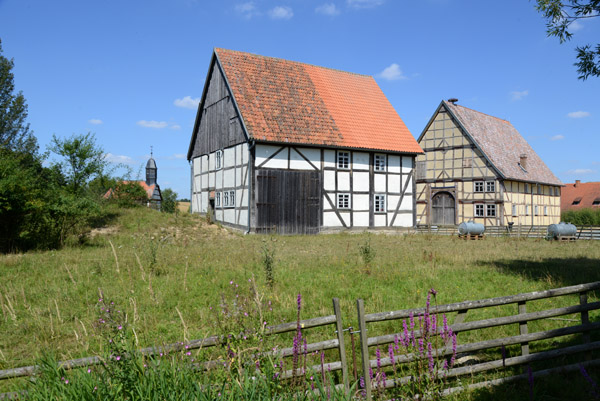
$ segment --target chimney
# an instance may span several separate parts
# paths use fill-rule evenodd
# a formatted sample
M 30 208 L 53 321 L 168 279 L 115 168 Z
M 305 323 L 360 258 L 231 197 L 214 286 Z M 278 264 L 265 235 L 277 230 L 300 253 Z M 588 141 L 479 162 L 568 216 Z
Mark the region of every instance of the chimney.
M 576 187 L 582 182 L 580 180 L 576 180 L 574 186 L 575 187 Z
M 525 154 L 521 154 L 520 157 L 520 164 L 522 168 L 526 170 L 527 168 L 527 155 Z
M 457 104 L 455 103 L 458 102 L 458 99 L 456 98 L 452 98 L 448 99 L 448 102 L 452 103 L 453 105 Z

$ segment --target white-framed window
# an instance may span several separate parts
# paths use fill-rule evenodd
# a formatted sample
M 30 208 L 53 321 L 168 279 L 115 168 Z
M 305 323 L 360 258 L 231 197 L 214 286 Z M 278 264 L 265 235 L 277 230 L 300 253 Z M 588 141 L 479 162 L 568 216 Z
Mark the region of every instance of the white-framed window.
M 350 152 L 342 151 L 338 151 L 337 154 L 337 165 L 338 169 L 349 169 L 350 157 Z
M 386 211 L 386 195 L 384 194 L 375 194 L 374 197 L 374 209 L 375 213 L 382 213 Z
M 231 207 L 235 207 L 235 192 L 236 191 L 232 190 L 230 191 L 229 192 L 229 206 Z
M 221 207 L 221 192 L 217 192 L 215 195 L 215 206 L 217 207 Z
M 215 152 L 215 169 L 218 170 L 223 168 L 223 150 L 219 150 Z
M 525 194 L 529 193 L 529 186 L 526 182 L 524 185 L 524 193 L 527 193 Z
M 484 217 L 484 205 L 482 204 L 475 204 L 475 217 Z
M 548 214 L 548 207 L 546 206 L 544 206 L 544 210 L 543 210 L 544 212 L 544 216 L 547 216 Z
M 228 191 L 224 191 L 224 195 L 223 204 L 224 207 L 229 207 L 229 193 Z
M 475 181 L 474 184 L 474 192 L 484 192 L 484 182 L 482 181 Z
M 337 205 L 338 209 L 350 209 L 350 194 L 346 193 L 338 193 L 337 196 Z
M 535 205 L 534 208 L 534 213 L 536 216 L 539 215 L 539 206 Z
M 486 181 L 486 192 L 495 192 L 495 181 Z
M 526 205 L 525 208 L 525 215 L 529 215 L 530 214 L 529 211 L 529 205 Z
M 560 196 L 560 191 L 559 187 L 554 187 L 554 196 Z
M 496 215 L 496 205 L 494 204 L 490 204 L 486 205 L 486 213 L 487 217 L 495 217 Z
M 513 204 L 512 207 L 512 216 L 515 217 L 517 216 L 517 205 Z
M 377 171 L 382 172 L 386 171 L 386 155 L 382 154 L 375 154 L 374 157 L 374 170 Z

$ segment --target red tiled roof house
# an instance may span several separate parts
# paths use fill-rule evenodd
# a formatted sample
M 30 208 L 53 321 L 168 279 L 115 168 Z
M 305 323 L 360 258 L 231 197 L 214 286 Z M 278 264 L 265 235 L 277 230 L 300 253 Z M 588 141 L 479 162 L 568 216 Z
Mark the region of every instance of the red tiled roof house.
M 579 179 L 575 181 L 577 182 L 566 184 L 563 189 L 561 199 L 561 211 L 588 209 L 600 209 L 600 182 L 595 182 L 581 183 Z
M 422 152 L 416 141 L 372 77 L 290 61 L 223 49 L 214 50 L 196 119 L 187 157 L 192 165 L 192 212 L 213 213 L 216 220 L 233 227 L 255 232 L 312 233 L 331 228 L 404 227 L 413 226 L 415 221 L 414 186 L 415 156 Z
M 425 153 L 417 157 L 417 220 L 419 225 L 452 225 L 471 220 L 490 226 L 517 225 L 546 225 L 560 222 L 560 188 L 563 184 L 550 170 L 516 129 L 509 122 L 456 104 L 456 98 L 440 103 L 418 140 Z

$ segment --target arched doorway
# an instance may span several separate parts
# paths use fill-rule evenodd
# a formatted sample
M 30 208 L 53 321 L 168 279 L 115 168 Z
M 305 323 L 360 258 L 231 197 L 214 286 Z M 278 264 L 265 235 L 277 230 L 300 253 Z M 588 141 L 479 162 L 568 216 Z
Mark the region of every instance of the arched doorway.
M 455 225 L 455 199 L 450 193 L 446 192 L 439 192 L 433 196 L 432 201 L 432 225 Z

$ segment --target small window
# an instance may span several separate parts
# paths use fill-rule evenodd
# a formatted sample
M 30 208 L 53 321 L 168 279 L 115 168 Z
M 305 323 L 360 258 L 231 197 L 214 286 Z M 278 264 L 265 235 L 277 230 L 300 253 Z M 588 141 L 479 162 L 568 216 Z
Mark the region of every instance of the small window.
M 539 215 L 539 206 L 535 205 L 537 206 L 534 206 L 534 213 L 536 216 Z
M 597 198 L 593 201 L 592 205 L 595 206 L 600 205 L 600 197 L 598 198 Z
M 386 171 L 386 155 L 380 154 L 375 154 L 374 159 L 374 167 L 375 171 L 383 172 Z
M 474 192 L 484 192 L 484 182 L 482 181 L 478 181 L 474 182 Z
M 427 162 L 425 161 L 418 161 L 416 164 L 416 172 L 417 180 L 422 180 L 426 179 L 427 173 Z
M 229 192 L 227 191 L 224 192 L 224 196 L 223 203 L 224 207 L 229 207 Z
M 350 209 L 350 195 L 346 193 L 339 193 L 341 194 L 337 194 L 337 201 L 338 209 Z
M 559 187 L 555 187 L 554 190 L 554 195 L 556 196 L 560 196 L 560 191 Z
M 512 216 L 515 217 L 517 216 L 517 205 L 514 205 L 513 203 L 512 208 Z
M 223 166 L 223 150 L 217 150 L 215 154 L 215 169 L 218 170 L 222 168 Z
M 487 181 L 486 184 L 486 192 L 495 192 L 495 181 Z
M 235 207 L 235 190 L 234 192 L 233 190 L 229 192 L 229 206 L 231 207 Z
M 386 195 L 382 194 L 375 194 L 374 196 L 375 212 L 378 213 L 382 213 L 386 211 Z
M 496 215 L 496 205 L 494 204 L 488 204 L 486 210 L 487 217 L 495 217 Z
M 529 205 L 526 205 L 525 208 L 525 215 L 529 215 Z
M 484 217 L 484 205 L 482 204 L 475 204 L 475 217 Z
M 537 185 L 537 194 L 540 195 L 542 194 L 542 186 L 538 184 Z
M 529 193 L 529 186 L 526 182 L 524 185 L 524 193 Z
M 216 195 L 215 202 L 215 206 L 217 207 L 221 207 L 221 192 L 217 192 Z
M 544 216 L 547 216 L 548 214 L 548 207 L 546 206 L 545 205 L 543 210 L 544 212 Z
M 581 197 L 578 197 L 574 199 L 572 203 L 572 205 L 579 205 L 582 199 Z
M 350 156 L 350 152 L 338 151 L 337 158 L 337 163 L 338 169 L 349 169 Z

